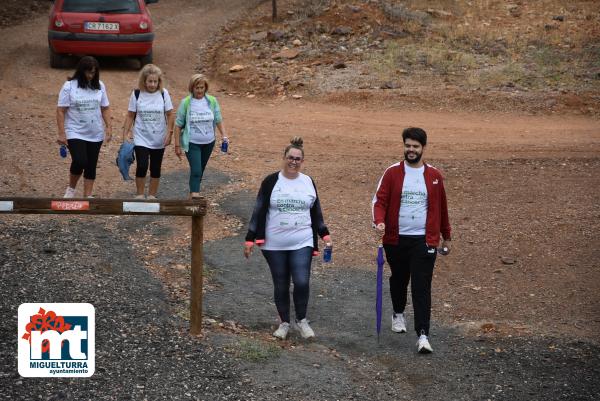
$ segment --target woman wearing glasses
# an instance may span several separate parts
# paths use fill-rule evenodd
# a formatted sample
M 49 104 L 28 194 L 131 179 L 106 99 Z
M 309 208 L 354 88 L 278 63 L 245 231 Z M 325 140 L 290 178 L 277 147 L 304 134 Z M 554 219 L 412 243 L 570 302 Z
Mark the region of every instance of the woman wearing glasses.
M 309 294 L 309 282 L 312 257 L 318 255 L 318 235 L 330 246 L 331 240 L 328 229 L 325 225 L 315 184 L 311 178 L 301 172 L 304 159 L 303 140 L 299 137 L 294 137 L 284 151 L 281 170 L 266 177 L 260 187 L 245 242 L 244 254 L 247 259 L 252 252 L 255 243 L 259 245 L 271 271 L 274 287 L 274 298 L 281 322 L 278 328 L 272 335 L 280 339 L 286 339 L 290 328 L 290 299 L 289 295 L 290 277 L 294 283 L 293 295 L 296 327 L 304 339 L 316 336 L 306 317 Z

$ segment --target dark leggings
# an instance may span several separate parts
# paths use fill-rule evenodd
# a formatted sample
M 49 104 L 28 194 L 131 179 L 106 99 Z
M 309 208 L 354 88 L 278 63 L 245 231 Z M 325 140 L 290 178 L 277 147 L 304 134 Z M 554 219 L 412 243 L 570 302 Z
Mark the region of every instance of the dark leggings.
M 390 289 L 394 312 L 403 314 L 407 300 L 407 288 L 410 281 L 415 324 L 415 330 L 419 336 L 422 331 L 429 336 L 431 308 L 431 285 L 436 255 L 435 248 L 426 246 L 425 237 L 415 237 L 401 236 L 397 245 L 384 245 L 387 261 L 391 268 Z
M 280 318 L 282 322 L 290 322 L 290 299 L 289 295 L 290 277 L 293 281 L 294 286 L 293 291 L 293 295 L 296 317 L 297 320 L 305 319 L 309 297 L 309 284 L 313 247 L 305 247 L 297 250 L 261 250 L 270 268 L 274 286 L 274 299 Z
M 68 139 L 68 147 L 72 160 L 70 168 L 70 174 L 78 176 L 83 173 L 84 179 L 94 180 L 96 177 L 96 168 L 101 147 L 103 142 L 92 142 L 79 139 Z
M 161 172 L 161 167 L 165 148 L 159 149 L 152 149 L 141 146 L 135 146 L 134 149 L 137 163 L 136 172 L 136 177 L 141 178 L 145 178 L 150 164 L 150 174 L 151 178 L 160 178 Z

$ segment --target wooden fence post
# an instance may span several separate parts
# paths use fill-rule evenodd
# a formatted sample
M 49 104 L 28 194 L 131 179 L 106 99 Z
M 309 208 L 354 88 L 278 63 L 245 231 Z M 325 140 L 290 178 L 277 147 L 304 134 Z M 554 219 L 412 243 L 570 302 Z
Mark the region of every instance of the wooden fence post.
M 202 329 L 202 314 L 203 260 L 203 232 L 202 228 L 203 224 L 203 216 L 192 216 L 191 257 L 191 292 L 190 315 L 190 334 L 195 335 L 200 334 Z
M 192 231 L 191 246 L 192 250 L 191 265 L 190 327 L 190 334 L 196 335 L 202 332 L 202 305 L 203 265 L 203 217 L 206 213 L 207 203 L 204 198 L 189 200 L 147 200 L 125 199 L 80 198 L 74 199 L 52 198 L 10 198 L 0 197 L 0 215 L 5 214 L 73 214 L 96 215 L 155 215 L 192 216 Z

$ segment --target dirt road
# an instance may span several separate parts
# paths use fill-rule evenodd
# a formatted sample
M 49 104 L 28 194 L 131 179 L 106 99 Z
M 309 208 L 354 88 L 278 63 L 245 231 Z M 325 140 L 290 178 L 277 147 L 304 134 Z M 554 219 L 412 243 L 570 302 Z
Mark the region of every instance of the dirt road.
M 256 99 L 227 95 L 236 89 L 221 87 L 218 82 L 211 87 L 220 100 L 232 141 L 231 155 L 211 158 L 210 167 L 231 177 L 206 189 L 213 211 L 207 219 L 207 239 L 219 239 L 229 232 L 234 236 L 207 246 L 216 248 L 209 256 L 215 276 L 208 298 L 217 300 L 207 309 L 219 319 L 236 320 L 256 333 L 270 332 L 268 282 L 260 281 L 248 305 L 259 318 L 251 318 L 238 310 L 223 308 L 229 295 L 243 297 L 244 283 L 232 280 L 227 271 L 241 261 L 234 258 L 220 266 L 217 255 L 236 247 L 250 200 L 262 176 L 279 168 L 280 152 L 292 135 L 302 135 L 306 144 L 306 170 L 317 182 L 326 218 L 336 242 L 334 266 L 316 275 L 316 292 L 327 287 L 336 295 L 349 283 L 358 291 L 369 291 L 368 284 L 358 284 L 372 272 L 374 243 L 369 230 L 369 201 L 382 170 L 400 158 L 399 135 L 403 126 L 424 126 L 430 136 L 426 159 L 445 172 L 454 233 L 453 256 L 439 260 L 435 273 L 433 314 L 438 330 L 440 355 L 433 366 L 440 369 L 448 355 L 467 341 L 468 349 L 454 367 L 463 374 L 449 377 L 437 392 L 467 391 L 466 387 L 451 385 L 471 370 L 491 374 L 486 390 L 474 399 L 492 398 L 494 360 L 476 360 L 478 338 L 501 342 L 499 358 L 506 358 L 506 367 L 523 362 L 525 374 L 535 376 L 534 361 L 518 359 L 518 349 L 557 364 L 574 345 L 569 341 L 582 341 L 581 350 L 598 345 L 600 298 L 599 244 L 600 189 L 600 121 L 580 116 L 529 116 L 518 113 L 495 115 L 464 112 L 407 111 L 371 106 L 333 106 L 317 99 L 306 100 Z M 52 70 L 48 67 L 45 16 L 3 30 L 0 52 L 0 196 L 60 196 L 64 192 L 68 164 L 57 156 L 54 112 L 59 88 L 72 70 Z M 227 21 L 240 16 L 242 0 L 205 1 L 163 0 L 152 9 L 157 33 L 155 61 L 167 74 L 169 88 L 179 100 L 199 59 L 197 51 Z M 369 386 L 369 374 L 381 370 L 384 377 L 399 381 L 406 379 L 406 372 L 394 370 L 403 359 L 392 355 L 398 347 L 407 353 L 413 339 L 390 340 L 383 355 L 375 348 L 355 350 L 358 339 L 338 340 L 339 330 L 353 331 L 353 325 L 337 327 L 324 322 L 337 318 L 329 313 L 344 306 L 342 301 L 326 307 L 317 298 L 313 309 L 323 308 L 322 324 L 323 342 L 312 345 L 314 353 L 300 362 L 307 381 L 319 373 L 310 370 L 325 349 L 339 349 L 344 362 L 357 368 L 349 371 L 339 368 L 350 384 L 357 376 L 362 383 L 330 392 L 338 398 L 348 398 L 348 394 L 387 396 L 382 389 L 362 394 L 362 386 Z M 107 87 L 113 113 L 114 132 L 119 138 L 128 99 L 137 77 L 136 61 L 103 60 L 101 76 Z M 131 184 L 122 182 L 112 162 L 119 143 L 111 143 L 102 150 L 96 189 L 97 196 L 110 197 L 134 192 Z M 295 367 L 300 357 L 286 345 L 284 353 L 263 364 L 251 365 L 258 386 L 268 390 L 269 369 L 276 365 Z M 169 148 L 163 170 L 171 180 L 184 180 L 186 165 L 175 158 Z M 172 272 L 173 263 L 156 262 L 158 276 L 186 281 L 186 271 Z M 436 378 L 433 367 L 426 381 L 411 376 L 413 395 Z M 354 312 L 363 317 L 372 308 L 364 293 Z M 181 197 L 168 191 L 176 187 L 167 180 L 159 194 L 162 198 Z M 175 226 L 171 240 L 184 240 L 188 227 Z M 216 335 L 210 338 L 225 347 L 237 337 Z M 246 201 L 246 208 L 227 206 L 229 198 Z M 335 370 L 337 357 L 332 355 L 323 366 Z M 323 387 L 341 378 L 333 374 L 322 382 Z M 565 344 L 564 353 L 551 354 L 558 344 Z M 501 257 L 514 258 L 516 264 L 502 264 Z M 417 372 L 430 362 L 414 361 Z M 314 390 L 304 397 L 327 398 Z M 577 354 L 588 364 L 587 350 Z M 520 387 L 518 399 L 522 399 L 528 388 Z M 569 376 L 565 384 L 573 386 L 574 377 Z M 505 382 L 514 386 L 518 375 Z M 576 357 L 565 368 L 579 364 Z M 168 282 L 162 282 L 168 291 L 174 287 Z M 551 387 L 544 394 L 557 394 Z M 549 370 L 547 376 L 562 372 Z

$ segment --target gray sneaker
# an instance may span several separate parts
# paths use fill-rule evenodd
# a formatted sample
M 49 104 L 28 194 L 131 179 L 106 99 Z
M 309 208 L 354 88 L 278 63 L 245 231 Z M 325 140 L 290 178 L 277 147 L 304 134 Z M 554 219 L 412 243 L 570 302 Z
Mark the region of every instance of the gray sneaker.
M 273 333 L 273 336 L 282 340 L 286 340 L 289 330 L 290 326 L 288 322 L 282 322 L 279 326 L 277 330 Z
M 417 349 L 418 353 L 425 354 L 434 352 L 428 340 L 428 336 L 421 334 L 417 342 Z
M 297 330 L 301 333 L 302 338 L 306 339 L 310 338 L 315 337 L 315 333 L 314 332 L 310 326 L 307 319 L 305 318 L 300 321 L 296 321 L 296 326 Z
M 63 198 L 72 198 L 76 197 L 76 189 L 69 186 L 66 190 L 64 195 Z
M 393 332 L 402 333 L 406 333 L 406 324 L 405 320 L 404 315 L 403 313 L 394 313 L 392 317 L 392 325 L 391 329 Z

